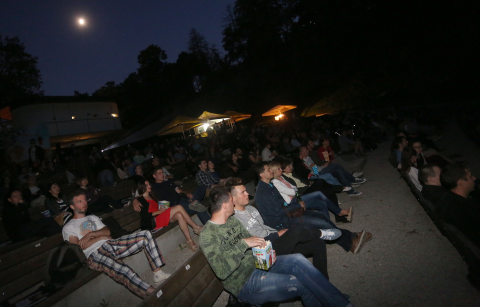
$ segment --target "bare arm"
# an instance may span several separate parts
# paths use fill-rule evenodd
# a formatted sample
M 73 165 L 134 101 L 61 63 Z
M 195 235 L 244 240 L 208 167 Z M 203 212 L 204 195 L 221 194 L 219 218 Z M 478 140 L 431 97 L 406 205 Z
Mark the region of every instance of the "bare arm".
M 86 249 L 95 243 L 101 240 L 107 240 L 111 239 L 110 232 L 110 230 L 106 226 L 101 229 L 97 231 L 91 232 L 87 234 L 81 239 L 77 242 L 79 243 L 73 243 L 80 245 L 84 251 Z M 74 236 L 69 236 L 69 240 L 72 244 L 71 238 Z M 78 237 L 73 237 L 77 239 L 78 241 Z

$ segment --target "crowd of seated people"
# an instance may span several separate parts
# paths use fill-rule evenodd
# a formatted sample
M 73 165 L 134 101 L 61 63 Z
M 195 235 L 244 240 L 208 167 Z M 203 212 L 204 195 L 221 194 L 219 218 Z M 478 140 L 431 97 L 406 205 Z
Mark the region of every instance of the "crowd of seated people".
M 191 251 L 199 249 L 189 232 L 189 227 L 200 236 L 200 245 L 217 276 L 224 281 L 225 288 L 244 302 L 259 304 L 268 301 L 280 301 L 289 298 L 280 294 L 280 288 L 267 295 L 252 294 L 249 287 L 255 285 L 254 279 L 259 273 L 255 269 L 249 248 L 262 245 L 267 240 L 271 240 L 277 253 L 278 275 L 295 276 L 298 280 L 296 296 L 301 296 L 307 306 L 317 306 L 319 302 L 327 304 L 334 302 L 339 306 L 349 306 L 349 300 L 329 282 L 324 242 L 337 244 L 346 252 L 358 253 L 373 235 L 365 230 L 354 232 L 338 227 L 337 223 L 352 223 L 354 209 L 341 207 L 336 194 L 343 192 L 350 196 L 363 195 L 356 188 L 367 182 L 362 172 L 349 172 L 337 162 L 337 152 L 351 152 L 360 158 L 384 139 L 388 125 L 373 114 L 338 115 L 306 122 L 289 123 L 276 127 L 256 125 L 249 129 L 239 125 L 232 133 L 212 132 L 205 138 L 168 139 L 141 145 L 123 147 L 101 153 L 93 148 L 89 156 L 82 148 L 58 149 L 51 154 L 59 171 L 67 171 L 73 175 L 79 188 L 71 199 L 63 199 L 58 184 L 52 183 L 45 187 L 46 198 L 45 205 L 52 214 L 52 221 L 61 220 L 64 239 L 81 246 L 89 260 L 89 267 L 104 272 L 142 298 L 153 292 L 152 288 L 112 256 L 121 245 L 131 241 L 138 242 L 134 251 L 145 248 L 156 282 L 165 277 L 159 268 L 165 264 L 150 232 L 177 221 Z M 132 205 L 140 214 L 142 231 L 136 236 L 112 238 L 109 230 L 94 214 L 120 208 L 123 204 L 101 195 L 101 188 L 126 179 L 134 180 L 138 187 Z M 257 208 L 252 207 L 244 183 L 236 177 L 254 169 L 258 180 L 255 202 Z M 297 275 L 286 269 L 296 263 L 307 269 L 307 276 Z M 183 190 L 181 184 L 194 179 L 198 186 L 192 191 Z M 78 232 L 78 224 L 83 221 L 88 228 L 84 233 Z M 159 201 L 169 202 L 169 208 L 158 208 Z M 196 214 L 203 225 L 193 222 L 191 214 Z M 12 204 L 20 204 L 15 195 L 9 195 Z M 303 257 L 313 256 L 313 266 Z M 418 154 L 412 151 L 411 162 Z M 126 275 L 119 276 L 122 270 L 128 270 Z M 413 166 L 405 163 L 409 173 Z M 330 211 L 335 217 L 335 223 L 330 218 Z M 272 276 L 272 282 L 282 284 Z M 210 210 L 205 207 L 209 198 Z M 342 132 L 341 139 L 335 131 Z M 400 137 L 402 145 L 407 141 Z M 306 284 L 306 278 L 314 281 Z M 320 286 L 329 291 L 320 291 Z

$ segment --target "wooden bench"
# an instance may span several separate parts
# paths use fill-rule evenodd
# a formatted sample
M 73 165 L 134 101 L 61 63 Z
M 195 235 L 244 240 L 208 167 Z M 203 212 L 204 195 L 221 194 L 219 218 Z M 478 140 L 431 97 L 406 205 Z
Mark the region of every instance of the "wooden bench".
M 22 246 L 4 253 L 0 257 L 0 304 L 30 288 L 35 286 L 43 281 L 48 254 L 51 249 L 63 243 L 63 238 L 61 234 L 56 235 L 48 238 L 43 238 L 37 239 Z M 112 216 L 127 231 L 132 232 L 140 228 L 140 214 L 134 211 L 132 206 L 121 209 L 118 209 L 107 215 L 100 216 L 103 219 Z M 93 275 L 86 275 L 87 279 L 91 280 L 100 274 L 98 272 L 90 270 Z
M 0 257 L 0 303 L 4 303 L 27 290 L 40 285 L 43 281 L 45 266 L 49 251 L 63 242 L 61 234 L 48 238 L 42 238 L 15 250 L 9 252 Z M 192 296 L 197 299 L 190 306 L 208 306 L 203 303 L 209 301 L 213 304 L 223 289 L 222 285 L 216 278 L 202 253 L 200 251 L 195 254 L 197 261 L 203 265 L 202 270 L 195 273 L 195 284 L 190 276 L 195 270 L 188 272 L 186 279 L 178 271 L 170 279 L 169 284 L 177 285 L 182 293 L 189 293 L 186 299 L 188 302 Z M 60 290 L 35 306 L 51 306 L 69 295 L 79 288 L 100 275 L 102 273 L 89 269 L 85 269 L 80 271 L 76 278 L 68 283 Z M 101 218 L 113 217 L 125 230 L 132 232 L 140 229 L 140 215 L 133 210 L 133 206 L 129 206 L 101 216 Z M 174 222 L 154 233 L 152 237 L 157 238 L 177 226 L 178 222 Z M 186 306 L 181 298 L 172 299 L 169 306 Z M 128 192 L 117 192 L 115 196 L 131 194 L 131 190 L 125 189 L 128 184 L 118 186 L 123 188 Z M 253 177 L 253 171 L 244 174 L 246 182 Z M 198 292 L 197 287 L 202 288 L 201 295 L 191 294 Z M 203 204 L 208 208 L 208 201 L 204 201 Z M 21 300 L 19 296 L 15 301 Z
M 3 303 L 30 288 L 38 286 L 43 281 L 48 254 L 51 249 L 63 243 L 62 235 L 59 234 L 48 238 L 42 238 L 27 244 L 21 247 L 4 254 L 0 258 L 0 303 Z M 66 285 L 63 289 L 55 293 L 46 300 L 40 303 L 38 306 L 51 306 L 101 274 L 97 271 L 86 269 L 79 273 L 77 277 Z M 134 211 L 133 206 L 129 206 L 122 209 L 117 209 L 111 213 L 100 216 L 104 219 L 112 216 L 119 224 L 124 229 L 132 233 L 140 228 L 140 214 Z M 152 234 L 155 239 L 166 233 L 178 225 L 177 221 Z
M 199 250 L 189 259 L 152 294 L 139 306 L 144 307 L 156 306 L 163 307 L 183 307 L 212 306 L 223 291 L 223 284 L 218 280 L 201 250 Z

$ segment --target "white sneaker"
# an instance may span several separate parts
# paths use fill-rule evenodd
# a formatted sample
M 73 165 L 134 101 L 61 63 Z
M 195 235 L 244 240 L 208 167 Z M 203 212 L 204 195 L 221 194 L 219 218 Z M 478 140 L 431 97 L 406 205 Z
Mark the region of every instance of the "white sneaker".
M 344 187 L 343 192 L 346 192 L 351 190 L 353 188 L 349 187 L 345 186 L 347 187 Z
M 162 270 L 155 272 L 154 273 L 154 285 L 157 286 L 164 282 L 167 279 L 172 275 L 168 273 L 167 273 Z

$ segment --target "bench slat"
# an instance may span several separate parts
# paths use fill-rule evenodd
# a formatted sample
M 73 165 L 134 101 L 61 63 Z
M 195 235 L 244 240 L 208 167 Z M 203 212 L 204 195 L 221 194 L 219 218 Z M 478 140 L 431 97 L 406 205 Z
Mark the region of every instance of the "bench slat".
M 67 283 L 63 289 L 55 293 L 46 300 L 39 303 L 36 307 L 50 307 L 61 300 L 69 295 L 101 274 L 100 272 L 89 269 L 85 269 L 81 272 L 79 272 L 78 276 L 73 280 Z
M 63 238 L 61 234 L 58 234 L 48 238 L 44 238 L 29 244 L 19 249 L 4 255 L 0 259 L 0 272 L 16 264 L 31 258 L 40 253 L 47 251 L 63 242 Z
M 167 280 L 158 288 L 156 290 L 151 296 L 144 300 L 140 306 L 144 307 L 151 306 L 167 306 L 182 290 L 191 280 L 197 273 L 201 271 L 204 266 L 208 264 L 207 260 L 200 249 L 189 259 Z M 163 294 L 158 298 L 156 296 L 159 290 L 162 290 Z M 190 266 L 188 270 L 186 268 L 188 264 Z
M 222 292 L 224 288 L 222 283 L 219 279 L 215 277 L 208 285 L 203 291 L 200 295 L 191 306 L 192 307 L 197 307 L 212 306 L 216 301 Z
M 171 307 L 182 307 L 191 306 L 201 294 L 208 284 L 208 280 L 209 281 L 216 278 L 210 266 L 207 263 L 197 275 L 193 278 L 191 280 L 185 287 L 181 292 L 181 294 L 176 296 L 168 306 Z
M 14 281 L 1 287 L 0 288 L 0 302 L 7 300 L 14 296 L 35 285 L 43 281 L 45 270 L 45 266 L 44 266 L 30 272 L 29 274 L 25 275 Z
M 0 287 L 24 275 L 26 275 L 31 271 L 46 265 L 47 260 L 49 251 L 40 254 L 23 262 L 9 268 L 1 272 Z
M 117 220 L 118 224 L 123 227 L 125 225 L 132 223 L 133 221 L 140 220 L 140 214 L 137 212 L 132 212 L 131 214 L 125 215 Z
M 141 222 L 139 218 L 138 220 L 136 220 L 131 223 L 121 227 L 123 228 L 123 229 L 129 232 L 133 232 L 140 229 L 140 226 Z

